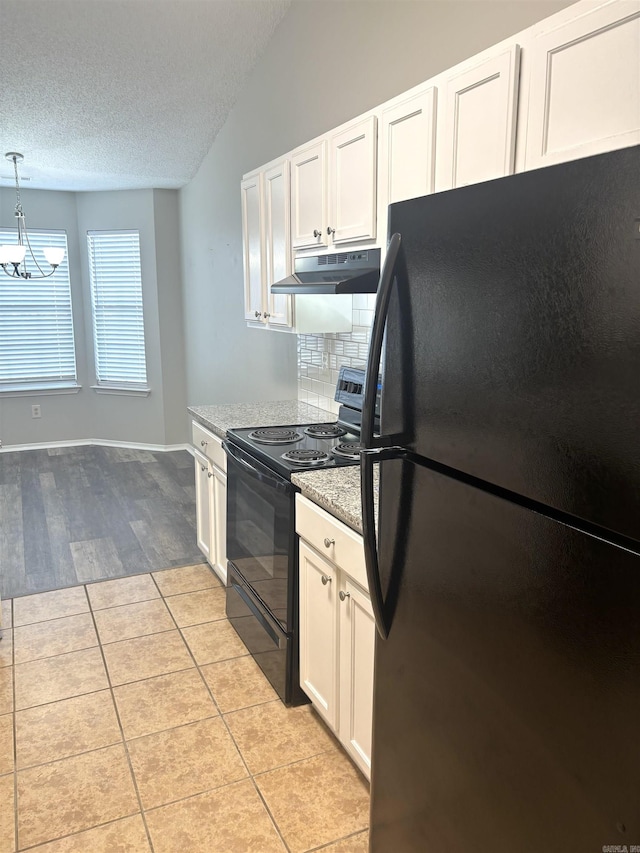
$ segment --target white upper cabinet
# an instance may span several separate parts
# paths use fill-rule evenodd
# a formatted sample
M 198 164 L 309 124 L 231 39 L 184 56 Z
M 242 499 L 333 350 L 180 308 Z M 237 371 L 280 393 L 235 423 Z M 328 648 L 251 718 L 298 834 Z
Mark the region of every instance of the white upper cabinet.
M 478 64 L 454 74 L 444 82 L 442 120 L 438 129 L 436 190 L 445 190 L 508 175 L 514 171 L 516 120 L 520 52 L 518 44 L 501 49 Z
M 270 285 L 290 274 L 294 251 L 332 250 L 350 245 L 386 242 L 388 206 L 394 202 L 510 175 L 516 170 L 532 169 L 640 143 L 640 0 L 581 0 L 528 29 L 381 105 L 378 109 L 342 125 L 247 175 L 242 183 L 245 289 L 245 316 L 252 326 L 304 332 L 335 332 L 351 330 L 352 310 L 335 297 L 302 298 L 270 295 Z
M 243 235 L 243 258 L 245 289 L 245 320 L 259 321 L 263 312 L 263 256 L 264 252 L 262 222 L 262 173 L 256 173 L 245 178 L 241 184 Z
M 291 274 L 291 241 L 289 160 L 284 160 L 264 172 L 264 219 L 266 288 L 267 318 L 270 325 L 290 327 L 292 323 L 292 312 L 291 297 L 283 294 L 275 295 L 270 293 L 270 285 L 285 278 Z
M 370 116 L 330 136 L 329 203 L 329 216 L 327 235 L 334 244 L 374 239 L 376 235 L 376 178 L 377 146 L 377 121 L 375 116 Z
M 526 139 L 525 169 L 531 169 L 600 153 L 640 142 L 640 0 L 619 0 L 592 8 L 580 3 L 581 14 L 537 36 L 530 48 L 530 85 Z
M 291 189 L 292 245 L 294 249 L 324 248 L 340 244 L 374 240 L 376 231 L 377 127 L 376 116 L 369 116 L 335 130 L 323 139 L 293 152 L 291 156 Z
M 286 157 L 265 165 L 262 169 L 245 176 L 242 183 L 243 248 L 245 283 L 245 317 L 251 327 L 299 333 L 314 333 L 351 331 L 353 314 L 351 297 L 347 295 L 305 295 L 297 297 L 285 294 L 271 294 L 271 285 L 289 276 L 292 270 L 290 161 Z M 303 168 L 302 184 L 310 176 Z
M 292 241 L 293 248 L 323 247 L 328 245 L 327 226 L 327 145 L 324 140 L 293 153 L 291 160 Z
M 245 293 L 245 319 L 253 325 L 287 329 L 291 328 L 293 310 L 290 296 L 284 295 L 275 296 L 270 293 L 270 285 L 291 273 L 291 243 L 289 162 L 286 158 L 267 165 L 263 169 L 245 176 L 241 184 L 243 231 L 243 250 Z
M 410 96 L 395 99 L 381 110 L 379 146 L 378 191 L 378 226 L 380 238 L 385 238 L 388 205 L 400 201 L 429 194 L 434 191 L 435 169 L 435 141 L 437 88 L 432 86 Z

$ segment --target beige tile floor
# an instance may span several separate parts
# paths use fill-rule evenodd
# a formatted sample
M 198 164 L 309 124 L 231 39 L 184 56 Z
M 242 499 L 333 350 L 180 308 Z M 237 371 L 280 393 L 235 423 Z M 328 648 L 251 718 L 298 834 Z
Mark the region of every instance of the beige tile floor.
M 368 786 L 310 706 L 285 709 L 227 621 L 224 612 L 224 590 L 207 566 L 198 565 L 2 601 L 4 637 L 0 642 L 0 853 L 31 850 L 43 853 L 297 853 L 320 850 L 330 853 L 365 853 L 368 849 Z

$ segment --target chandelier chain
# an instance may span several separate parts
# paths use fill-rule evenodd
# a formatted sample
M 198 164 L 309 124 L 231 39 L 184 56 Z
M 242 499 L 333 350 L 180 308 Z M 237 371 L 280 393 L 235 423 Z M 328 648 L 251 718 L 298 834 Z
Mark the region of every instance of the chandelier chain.
M 21 201 L 19 180 L 18 175 L 17 162 L 17 158 L 15 153 L 12 158 L 14 166 L 15 179 L 16 191 L 16 197 L 17 201 L 16 206 L 16 213 L 22 213 L 22 208 Z

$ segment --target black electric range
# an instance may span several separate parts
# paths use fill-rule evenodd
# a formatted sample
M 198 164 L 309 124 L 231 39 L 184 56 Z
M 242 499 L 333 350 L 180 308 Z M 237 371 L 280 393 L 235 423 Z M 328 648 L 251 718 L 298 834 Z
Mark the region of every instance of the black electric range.
M 295 496 L 298 489 L 291 481 L 292 472 L 331 468 L 359 464 L 361 407 L 364 391 L 364 371 L 342 368 L 335 397 L 341 404 L 338 421 L 333 423 L 230 429 L 223 445 L 227 455 L 227 581 L 226 612 L 229 620 L 286 705 L 295 705 L 308 701 L 299 684 L 298 631 L 298 542 L 295 527 Z
M 227 434 L 228 442 L 241 448 L 273 470 L 288 478 L 293 472 L 323 468 L 332 468 L 359 463 L 361 413 L 364 391 L 365 371 L 357 369 L 344 367 L 340 371 L 335 398 L 341 404 L 337 422 L 230 429 Z
M 287 477 L 293 472 L 319 468 L 331 468 L 358 463 L 360 447 L 359 434 L 351 432 L 337 423 L 327 423 L 257 428 L 232 429 L 228 431 L 228 440 L 245 450 L 273 470 Z

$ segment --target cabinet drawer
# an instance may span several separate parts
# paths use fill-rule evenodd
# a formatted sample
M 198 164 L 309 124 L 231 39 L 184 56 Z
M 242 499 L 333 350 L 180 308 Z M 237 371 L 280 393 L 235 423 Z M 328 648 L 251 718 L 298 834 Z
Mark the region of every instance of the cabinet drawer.
M 298 494 L 296 498 L 296 530 L 299 536 L 312 546 L 320 554 L 334 563 L 364 589 L 368 591 L 362 536 L 303 496 Z
M 221 439 L 195 421 L 192 421 L 192 441 L 195 447 L 206 456 L 223 471 L 226 472 L 226 455 L 222 447 Z

